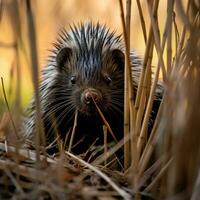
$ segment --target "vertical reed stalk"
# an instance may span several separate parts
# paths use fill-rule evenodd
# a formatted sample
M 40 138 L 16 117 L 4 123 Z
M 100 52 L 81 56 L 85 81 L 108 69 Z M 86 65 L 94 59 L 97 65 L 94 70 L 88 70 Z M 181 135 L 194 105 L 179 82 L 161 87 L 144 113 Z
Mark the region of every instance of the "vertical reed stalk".
M 172 60 L 172 28 L 173 12 L 174 0 L 172 0 L 167 2 L 167 13 L 168 23 L 167 28 L 168 26 L 167 32 L 168 30 L 167 36 L 168 34 L 167 41 L 167 74 L 169 74 L 171 70 Z
M 43 126 L 41 118 L 40 100 L 39 89 L 39 83 L 38 74 L 39 76 L 38 70 L 38 66 L 37 47 L 36 43 L 37 39 L 36 40 L 35 24 L 31 6 L 31 2 L 30 0 L 26 0 L 26 10 L 28 25 L 28 34 L 30 49 L 30 53 L 32 72 L 32 78 L 34 89 L 35 100 L 36 112 L 36 129 L 35 138 L 37 157 L 37 162 L 39 165 L 40 157 L 40 147 L 42 143 L 41 142 L 41 137 L 44 145 L 44 139 Z
M 130 58 L 128 54 L 130 48 L 127 43 L 129 41 L 127 38 L 126 26 L 125 17 L 124 11 L 123 4 L 122 0 L 119 0 L 121 14 L 121 18 L 122 24 L 123 32 L 125 43 L 125 68 L 124 77 L 125 75 L 124 84 L 124 137 L 128 137 L 130 133 L 130 112 L 129 91 L 130 93 L 128 80 L 129 76 L 128 73 L 129 71 L 128 66 L 130 66 Z M 124 168 L 126 169 L 129 167 L 130 163 L 130 141 L 127 141 L 124 145 Z
M 144 40 L 146 45 L 147 40 L 147 36 L 146 29 L 145 21 L 142 9 L 141 5 L 140 0 L 136 0 L 137 5 L 139 13 L 141 23 L 143 34 Z

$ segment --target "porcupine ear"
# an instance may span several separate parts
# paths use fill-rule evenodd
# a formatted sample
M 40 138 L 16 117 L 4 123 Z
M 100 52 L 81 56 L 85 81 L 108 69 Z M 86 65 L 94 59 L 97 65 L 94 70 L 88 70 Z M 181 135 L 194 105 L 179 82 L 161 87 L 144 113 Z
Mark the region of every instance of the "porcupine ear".
M 61 69 L 65 66 L 66 62 L 70 60 L 70 58 L 72 55 L 72 49 L 67 47 L 65 47 L 61 49 L 58 53 L 56 57 L 56 62 L 58 67 Z
M 111 54 L 113 61 L 117 64 L 121 71 L 122 70 L 123 72 L 124 68 L 125 62 L 125 57 L 124 53 L 120 50 L 119 49 L 115 49 L 111 51 Z

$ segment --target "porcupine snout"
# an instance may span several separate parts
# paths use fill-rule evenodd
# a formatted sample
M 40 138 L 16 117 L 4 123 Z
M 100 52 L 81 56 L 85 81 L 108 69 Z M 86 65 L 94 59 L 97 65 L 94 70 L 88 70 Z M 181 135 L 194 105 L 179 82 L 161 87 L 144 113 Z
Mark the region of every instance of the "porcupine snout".
M 93 88 L 88 88 L 83 91 L 81 99 L 84 104 L 88 106 L 90 106 L 94 104 L 94 102 L 98 104 L 98 103 L 102 101 L 102 97 L 101 93 L 97 90 Z

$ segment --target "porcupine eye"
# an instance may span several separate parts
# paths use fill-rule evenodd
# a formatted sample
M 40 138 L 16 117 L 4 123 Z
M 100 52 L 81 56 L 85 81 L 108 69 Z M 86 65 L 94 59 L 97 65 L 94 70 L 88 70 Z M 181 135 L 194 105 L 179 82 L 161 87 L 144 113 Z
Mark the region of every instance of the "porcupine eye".
M 76 77 L 74 76 L 72 76 L 70 80 L 73 85 L 76 83 Z
M 110 85 L 112 83 L 112 79 L 108 76 L 105 76 L 104 79 L 107 85 Z
M 65 69 L 63 68 L 67 65 L 66 64 L 70 59 L 72 55 L 72 49 L 67 47 L 63 48 L 58 52 L 58 53 L 56 57 L 56 61 L 57 65 L 59 68 L 60 69 Z

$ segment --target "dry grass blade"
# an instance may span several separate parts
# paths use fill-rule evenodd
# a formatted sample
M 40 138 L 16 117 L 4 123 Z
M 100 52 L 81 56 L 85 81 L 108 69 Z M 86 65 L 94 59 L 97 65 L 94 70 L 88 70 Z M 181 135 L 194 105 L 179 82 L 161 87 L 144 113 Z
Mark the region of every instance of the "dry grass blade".
M 143 115 L 141 107 L 142 103 L 140 102 L 144 101 L 145 94 L 144 89 L 145 89 L 145 85 L 147 85 L 147 81 L 145 79 L 145 75 L 148 74 L 147 69 L 151 64 L 151 60 L 153 52 L 153 33 L 152 26 L 149 31 L 147 43 L 145 53 L 143 60 L 143 64 L 142 69 L 140 76 L 137 92 L 135 104 L 135 109 L 137 114 L 137 118 L 136 121 L 140 121 L 138 119 Z M 137 123 L 136 125 L 138 125 Z M 151 77 L 151 74 L 150 75 Z
M 26 0 L 26 8 L 28 24 L 28 32 L 30 47 L 30 54 L 32 70 L 32 77 L 34 89 L 36 109 L 36 132 L 35 141 L 37 153 L 38 166 L 40 162 L 39 152 L 41 143 L 42 142 L 42 144 L 45 144 L 44 134 L 43 130 L 43 126 L 41 118 L 40 100 L 39 89 L 38 70 L 38 58 L 37 54 L 36 35 L 35 28 L 34 19 L 31 6 L 31 2 L 30 0 Z
M 186 37 L 186 30 L 187 32 L 186 26 L 183 26 L 183 28 L 181 36 L 179 42 L 178 41 L 176 38 L 176 48 L 175 59 L 173 64 L 174 68 L 173 66 L 172 71 L 177 69 L 176 68 L 175 66 L 178 66 L 179 61 L 180 63 L 180 58 L 182 54 L 184 48 Z M 187 9 L 186 12 L 188 16 L 190 5 L 190 1 L 188 1 L 187 5 Z M 176 34 L 178 32 L 176 26 L 175 17 L 174 19 L 175 28 L 176 32 L 175 30 Z
M 35 152 L 25 148 L 22 149 L 22 148 L 18 150 L 19 155 L 23 156 L 25 159 L 29 159 L 35 161 L 36 159 L 36 154 Z M 6 152 L 10 152 L 15 153 L 16 151 L 16 147 L 12 146 L 6 146 L 4 143 L 0 143 L 0 150 Z M 47 158 L 47 162 L 51 163 L 55 163 L 55 160 L 54 160 L 49 157 Z M 44 160 L 46 158 L 42 155 L 40 155 L 40 160 Z
M 157 144 L 158 136 L 157 126 L 158 126 L 160 118 L 162 112 L 163 104 L 163 100 L 160 106 L 158 113 L 156 117 L 155 123 L 150 136 L 147 143 L 146 144 L 143 152 L 140 159 L 139 166 L 139 177 L 141 177 L 141 176 L 147 167 L 149 162 L 151 159 L 153 153 Z
M 3 6 L 3 0 L 0 0 L 0 22 L 1 22 L 3 14 L 3 10 L 4 6 L 3 8 L 4 4 Z
M 159 182 L 163 176 L 163 174 L 165 174 L 168 169 L 170 165 L 171 164 L 172 164 L 173 159 L 171 158 L 164 166 L 157 175 L 151 183 L 151 184 L 148 185 L 146 189 L 145 187 L 145 192 L 148 192 L 154 189 L 155 191 L 156 189 L 154 188 L 157 188 L 159 184 Z
M 130 63 L 130 59 L 128 54 L 130 51 L 129 47 L 128 42 L 129 41 L 127 37 L 128 37 L 126 30 L 126 26 L 124 10 L 123 4 L 122 0 L 119 0 L 120 9 L 122 25 L 123 29 L 123 33 L 125 44 L 125 67 L 124 78 L 125 76 L 124 85 L 124 132 L 125 138 L 130 132 L 130 109 L 130 101 L 128 100 L 130 95 L 129 92 L 129 84 L 130 82 L 128 80 L 129 75 L 128 72 Z M 130 153 L 129 155 L 130 149 L 130 141 L 127 141 L 124 145 L 124 168 L 127 169 L 130 164 Z
M 157 11 L 159 3 L 159 0 L 155 0 L 154 7 L 153 11 L 152 11 L 150 3 L 148 5 L 148 11 L 150 16 L 151 22 L 152 28 L 153 26 L 154 40 L 156 49 L 158 56 L 160 60 L 160 62 L 162 69 L 163 80 L 165 81 L 166 79 L 166 71 L 164 62 L 161 51 L 162 53 L 160 42 L 160 37 L 159 32 L 160 34 L 157 18 Z
M 125 81 L 125 86 L 127 83 L 128 90 L 129 90 L 127 94 L 125 91 L 124 95 L 124 99 L 128 98 L 129 100 L 129 104 L 126 104 L 125 103 L 124 107 L 126 111 L 127 112 L 126 106 L 130 105 L 130 111 L 128 111 L 130 114 L 130 119 L 129 119 L 128 115 L 125 117 L 130 120 L 130 126 L 130 132 L 126 130 L 127 132 L 125 132 L 124 133 L 125 136 L 131 134 L 129 133 L 133 133 L 134 135 L 135 125 L 135 117 L 134 100 L 134 96 L 132 82 L 132 73 L 130 62 L 130 34 L 131 28 L 130 30 L 131 16 L 131 8 L 132 2 L 131 0 L 127 0 L 126 3 L 126 16 L 125 20 L 126 26 L 124 30 L 123 29 L 123 34 L 126 35 L 125 40 L 125 69 L 124 73 Z M 124 168 L 127 169 L 131 164 L 131 147 L 130 142 L 128 142 L 124 144 Z M 123 9 L 122 2 L 120 8 Z M 133 143 L 135 141 L 134 137 L 133 140 L 131 137 Z M 135 152 L 136 148 L 132 147 L 134 148 L 134 151 L 132 152 Z M 126 129 L 128 128 L 124 128 L 124 131 Z M 126 100 L 124 102 L 128 103 L 126 101 Z M 124 117 L 124 121 L 126 120 Z M 125 123 L 124 126 L 125 127 L 126 127 Z
M 140 0 L 136 0 L 137 5 L 139 12 L 140 19 L 143 33 L 145 44 L 147 42 L 147 38 L 146 27 L 143 13 L 141 5 Z
M 142 186 L 143 188 L 145 184 L 146 186 L 146 183 L 150 180 L 153 175 L 154 174 L 158 171 L 159 171 L 161 165 L 163 161 L 163 157 L 160 158 L 156 161 L 153 163 L 153 165 L 148 168 L 142 175 L 142 177 L 139 177 L 139 181 L 137 186 L 136 187 L 135 186 L 133 190 L 135 191 L 133 192 L 141 190 Z
M 156 140 L 158 133 L 156 130 L 159 118 L 160 118 L 161 110 L 163 103 L 163 101 L 162 101 L 157 114 L 156 119 L 154 123 L 154 126 L 151 132 L 150 137 L 148 140 L 147 144 L 146 142 L 145 148 L 142 154 L 140 161 L 140 174 L 144 171 L 147 166 L 147 164 L 151 158 L 152 153 L 155 148 L 157 139 Z M 145 114 L 142 128 L 140 137 L 142 134 L 145 139 L 145 137 L 144 132 L 145 134 L 145 129 L 147 128 L 148 124 L 148 120 L 146 120 L 150 117 L 150 113 L 152 108 L 147 107 L 149 106 L 152 107 L 153 99 L 151 98 L 153 98 L 152 94 L 154 94 L 154 91 L 152 89 L 150 92 L 150 95 Z M 161 55 L 163 55 L 163 53 L 168 36 L 171 38 L 170 33 L 168 30 L 168 27 L 170 23 L 172 23 L 170 15 L 170 13 L 168 13 L 163 34 L 163 38 L 161 46 Z M 159 74 L 160 58 L 159 59 L 158 64 L 157 66 L 153 83 L 152 88 L 153 89 L 157 83 L 158 75 Z M 173 9 L 171 9 L 171 16 L 173 12 Z M 163 99 L 165 98 L 163 93 Z M 149 113 L 147 112 L 148 110 L 149 112 Z
M 0 160 L 0 169 L 4 170 L 4 168 L 7 168 L 11 170 L 12 172 L 25 177 L 29 178 L 33 180 L 38 180 L 43 181 L 48 175 L 45 171 L 41 171 L 34 168 L 23 166 L 25 165 L 18 165 L 16 170 L 16 163 L 11 161 L 5 160 L 7 161 Z
M 153 82 L 150 93 L 146 109 L 142 126 L 140 134 L 138 141 L 138 146 L 140 154 L 142 150 L 143 149 L 147 132 L 148 124 L 150 116 L 152 109 L 154 98 L 154 96 L 158 80 L 159 76 L 160 66 L 162 66 L 163 58 L 163 54 L 165 45 L 167 38 L 167 30 L 169 22 L 169 18 L 167 18 L 165 25 L 165 26 L 162 43 L 160 48 L 159 55 L 158 63 L 155 72 L 155 74 Z M 158 4 L 158 1 L 156 1 L 155 10 L 154 12 L 156 12 Z M 153 28 L 154 30 L 154 27 Z
M 14 88 L 12 83 L 10 86 L 15 94 L 15 98 L 14 107 L 13 109 L 15 113 L 15 123 L 18 124 L 20 123 L 21 105 L 21 80 L 22 82 L 21 73 L 20 53 L 20 46 L 22 42 L 22 23 L 20 15 L 20 6 L 18 1 L 8 1 L 4 4 L 7 9 L 8 14 L 12 29 L 13 35 L 14 44 L 16 44 L 13 49 L 15 52 L 15 56 L 13 64 L 13 70 L 16 70 L 16 79 Z M 13 84 L 13 79 L 12 82 Z
M 68 151 L 71 152 L 71 149 L 73 144 L 73 140 L 75 135 L 75 131 L 77 124 L 78 110 L 76 110 L 75 113 L 74 123 L 71 136 L 70 139 L 69 148 L 68 146 Z
M 139 106 L 137 112 L 137 116 L 136 121 L 137 125 L 136 126 L 136 132 L 138 137 L 137 144 L 142 137 L 145 141 L 147 137 L 144 136 L 147 134 L 147 127 L 149 123 L 149 116 L 146 115 L 147 111 L 150 111 L 151 113 L 151 108 L 149 109 L 147 109 L 146 104 L 147 104 L 146 102 L 150 101 L 150 98 L 148 92 L 148 85 L 152 86 L 151 85 L 151 66 L 153 50 L 153 41 L 150 41 L 149 52 L 149 54 L 147 62 L 143 70 L 144 75 L 144 79 L 142 81 L 142 77 L 140 80 L 142 85 L 141 92 L 141 97 L 139 101 Z M 140 150 L 139 148 L 138 154 L 140 155 Z M 140 95 L 138 92 L 138 96 Z M 152 101 L 155 99 L 151 99 Z M 146 117 L 146 118 L 144 117 L 145 115 Z
M 7 99 L 4 85 L 3 79 L 1 76 L 1 81 L 3 93 L 6 105 L 6 106 L 8 110 L 9 116 L 13 127 L 16 138 L 19 139 L 18 133 L 13 120 L 11 112 Z
M 136 167 L 134 171 L 136 171 L 138 161 L 137 156 L 136 140 L 137 140 L 135 129 L 136 117 L 134 97 L 132 76 L 132 72 L 130 64 L 130 26 L 131 6 L 131 1 L 127 1 L 126 14 L 126 21 L 124 12 L 123 3 L 122 1 L 119 1 L 120 7 L 121 19 L 125 44 L 125 57 L 124 86 L 124 133 L 125 137 L 129 135 L 130 134 L 132 135 L 131 140 L 131 147 L 129 141 L 124 144 L 124 165 L 126 170 L 129 167 L 131 163 L 131 159 L 133 159 L 132 164 L 133 162 L 135 167 Z M 131 149 L 131 154 L 130 152 Z
M 113 138 L 117 145 L 118 142 L 117 139 L 114 134 L 109 124 L 103 114 L 95 101 L 93 97 L 92 98 L 94 103 L 97 110 L 105 125 L 108 130 L 109 131 Z M 107 138 L 106 140 L 107 134 L 106 136 L 106 137 L 104 136 L 104 142 L 105 140 L 104 147 L 105 149 L 107 145 Z M 122 166 L 122 165 L 118 158 L 117 159 L 117 155 L 116 158 L 120 166 Z M 105 135 L 105 133 L 104 131 L 104 135 Z M 107 152 L 106 150 L 105 152 Z M 106 132 L 107 133 L 107 130 Z M 123 167 L 122 168 L 123 170 Z
M 191 200 L 198 200 L 200 196 L 200 189 L 199 191 L 200 185 L 200 171 L 199 169 L 198 175 L 196 179 L 196 180 L 192 194 Z
M 5 113 L 7 112 L 3 113 L 2 117 L 1 115 L 0 118 L 0 137 L 1 139 L 4 138 L 4 134 L 1 134 L 1 131 L 2 133 L 5 127 L 6 127 L 10 120 L 9 113 Z
M 12 174 L 6 166 L 4 169 L 5 172 L 11 180 L 12 182 L 20 193 L 21 193 L 22 196 L 25 196 L 24 192 L 21 186 L 17 181 L 16 179 Z
M 127 200 L 131 199 L 131 197 L 128 193 L 123 190 L 118 186 L 106 175 L 98 169 L 90 164 L 81 159 L 74 155 L 68 152 L 65 153 L 67 154 L 79 162 L 84 166 L 88 168 L 96 173 L 107 182 L 108 182 L 113 189 L 118 192 L 118 193 L 123 199 Z
M 93 100 L 93 101 L 95 105 L 95 106 L 97 109 L 97 110 L 101 117 L 105 125 L 112 136 L 115 142 L 117 143 L 118 142 L 109 124 L 101 111 L 94 99 Z
M 8 94 L 8 98 L 11 97 L 13 89 L 12 86 L 12 84 L 14 80 L 14 71 L 15 65 L 13 62 L 10 70 L 10 74 L 8 75 L 10 75 L 9 80 L 10 78 L 9 85 Z
M 107 140 L 107 127 L 105 126 L 103 126 L 104 140 L 104 154 L 105 158 L 108 153 L 108 149 Z M 104 166 L 108 165 L 107 164 L 107 159 L 105 159 L 104 162 Z
M 122 140 L 118 142 L 115 146 L 108 150 L 106 156 L 105 154 L 101 156 L 94 161 L 93 160 L 92 165 L 95 165 L 96 166 L 101 164 L 110 157 L 121 148 L 123 148 L 121 147 L 125 144 L 123 143 L 130 140 L 130 136 L 125 137 L 123 140 Z M 122 168 L 123 170 L 123 167 Z
M 180 15 L 184 25 L 187 29 L 191 29 L 191 22 L 188 17 L 190 15 L 186 15 L 185 12 L 185 11 L 182 0 L 178 0 L 178 3 L 176 3 L 176 7 L 178 10 L 179 15 Z M 189 7 L 191 6 L 191 4 L 195 5 L 195 0 L 188 0 L 188 7 L 187 7 L 189 11 Z M 191 12 L 190 13 L 191 15 Z
M 168 34 L 167 41 L 167 74 L 169 74 L 171 70 L 172 62 L 172 35 L 172 28 L 173 12 L 174 0 L 170 1 L 168 1 L 167 6 L 167 14 L 168 12 L 167 16 L 168 20 L 167 31 L 168 31 L 167 36 Z

